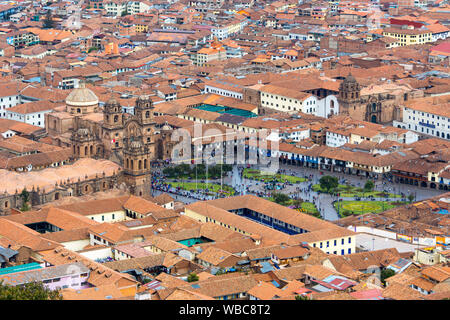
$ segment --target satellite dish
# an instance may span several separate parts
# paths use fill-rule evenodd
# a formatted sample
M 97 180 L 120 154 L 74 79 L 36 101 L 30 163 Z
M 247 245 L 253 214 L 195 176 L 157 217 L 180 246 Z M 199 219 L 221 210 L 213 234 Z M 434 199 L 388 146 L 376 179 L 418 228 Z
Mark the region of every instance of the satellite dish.
M 31 171 L 33 168 L 32 164 L 30 164 L 26 167 L 28 171 Z

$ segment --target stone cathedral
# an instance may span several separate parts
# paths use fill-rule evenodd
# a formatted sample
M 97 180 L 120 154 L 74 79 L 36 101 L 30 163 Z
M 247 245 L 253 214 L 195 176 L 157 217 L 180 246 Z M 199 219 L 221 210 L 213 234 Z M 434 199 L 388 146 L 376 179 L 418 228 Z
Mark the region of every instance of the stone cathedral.
M 120 183 L 125 183 L 132 194 L 139 195 L 149 194 L 151 186 L 151 161 L 165 158 L 161 155 L 170 154 L 172 145 L 170 138 L 171 127 L 166 125 L 156 130 L 153 111 L 153 102 L 149 96 L 141 96 L 136 100 L 134 114 L 124 113 L 119 103 L 114 99 L 109 99 L 101 109 L 97 96 L 90 90 L 82 85 L 67 96 L 65 108 L 46 114 L 46 129 L 48 134 L 61 146 L 71 147 L 76 158 L 93 158 L 110 160 L 120 165 L 124 169 L 120 178 Z

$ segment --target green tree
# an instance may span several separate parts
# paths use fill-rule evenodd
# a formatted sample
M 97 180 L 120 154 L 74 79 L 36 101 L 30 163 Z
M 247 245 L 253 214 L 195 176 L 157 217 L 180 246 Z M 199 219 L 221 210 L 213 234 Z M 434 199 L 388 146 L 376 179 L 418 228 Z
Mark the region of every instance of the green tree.
M 167 167 L 163 169 L 163 174 L 169 177 L 171 177 L 175 176 L 175 173 L 173 168 L 171 167 Z
M 53 21 L 52 15 L 50 10 L 47 10 L 46 16 L 45 17 L 43 21 L 43 28 L 45 29 L 49 29 L 54 28 L 55 24 L 54 19 Z
M 313 299 L 305 295 L 296 295 L 295 298 L 295 300 L 311 300 Z
M 0 300 L 62 300 L 62 296 L 59 290 L 52 290 L 45 288 L 42 282 L 33 282 L 27 283 L 23 285 L 13 286 L 3 284 L 3 281 L 0 281 Z
M 329 194 L 330 190 L 338 189 L 336 188 L 339 186 L 338 179 L 337 177 L 329 176 L 322 176 L 319 181 L 321 189 L 323 189 L 327 191 Z
M 274 192 L 272 195 L 274 202 L 275 202 L 279 204 L 284 205 L 288 204 L 291 199 L 286 194 Z
M 22 199 L 22 204 L 21 211 L 26 211 L 30 210 L 29 202 L 30 200 L 30 195 L 28 191 L 24 188 L 21 193 L 20 196 Z
M 413 202 L 414 198 L 415 200 L 415 195 L 413 194 L 409 194 L 408 197 L 408 199 L 410 203 Z
M 187 278 L 187 281 L 190 282 L 194 282 L 199 280 L 199 279 L 198 275 L 194 273 L 190 273 Z
M 206 173 L 206 168 L 205 164 L 197 164 L 193 170 L 192 169 L 192 174 L 195 179 L 195 175 L 197 175 L 197 178 L 204 177 L 205 177 Z
M 384 286 L 385 284 L 386 286 L 386 279 L 396 274 L 392 269 L 385 269 L 381 271 L 381 279 L 380 279 Z
M 301 199 L 294 199 L 292 203 L 295 208 L 301 208 L 301 206 L 303 202 L 303 200 Z
M 220 268 L 216 273 L 215 275 L 217 276 L 220 275 L 226 274 L 226 272 L 224 268 Z
M 367 180 L 364 186 L 364 192 L 367 193 L 373 191 L 374 187 L 375 186 L 373 181 L 369 180 Z

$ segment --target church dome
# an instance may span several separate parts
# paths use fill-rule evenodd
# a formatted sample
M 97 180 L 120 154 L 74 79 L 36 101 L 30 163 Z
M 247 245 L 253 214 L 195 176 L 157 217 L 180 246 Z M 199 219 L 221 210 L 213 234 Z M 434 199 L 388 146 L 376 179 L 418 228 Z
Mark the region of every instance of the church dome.
M 89 89 L 84 87 L 84 85 L 78 88 L 74 89 L 66 98 L 66 104 L 72 106 L 79 107 L 97 105 L 99 102 L 98 98 L 93 91 Z

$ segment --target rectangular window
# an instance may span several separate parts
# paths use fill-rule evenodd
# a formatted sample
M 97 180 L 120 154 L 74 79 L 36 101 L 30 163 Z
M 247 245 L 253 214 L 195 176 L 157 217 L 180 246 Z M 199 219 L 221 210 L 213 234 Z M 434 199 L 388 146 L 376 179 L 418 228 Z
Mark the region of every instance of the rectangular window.
M 348 238 L 348 243 L 351 243 L 351 237 Z

